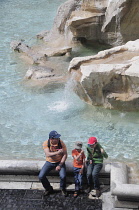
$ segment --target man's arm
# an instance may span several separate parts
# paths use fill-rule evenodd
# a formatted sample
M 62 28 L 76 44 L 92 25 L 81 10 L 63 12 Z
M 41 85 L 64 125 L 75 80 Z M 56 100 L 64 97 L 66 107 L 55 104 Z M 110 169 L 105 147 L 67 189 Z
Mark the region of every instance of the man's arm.
M 64 164 L 67 158 L 67 149 L 63 154 L 63 156 L 61 160 L 59 165 L 61 165 L 62 167 L 63 162 Z
M 59 150 L 54 152 L 50 152 L 50 150 L 51 149 L 48 148 L 44 149 L 44 150 L 46 157 L 50 157 L 63 153 L 63 149 L 59 149 Z
M 67 149 L 64 153 L 64 154 L 59 164 L 56 168 L 56 171 L 60 171 L 60 170 L 62 166 L 65 162 L 67 158 Z

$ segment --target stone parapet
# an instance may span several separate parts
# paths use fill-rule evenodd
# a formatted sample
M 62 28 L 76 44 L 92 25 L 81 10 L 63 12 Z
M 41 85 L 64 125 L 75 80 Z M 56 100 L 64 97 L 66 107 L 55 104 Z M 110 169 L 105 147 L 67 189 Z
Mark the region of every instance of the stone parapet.
M 3 175 L 34 175 L 38 175 L 38 174 L 45 162 L 46 161 L 34 160 L 0 160 L 0 174 Z M 104 177 L 109 177 L 110 173 L 111 164 L 109 163 L 104 163 L 104 165 L 101 171 L 101 176 Z M 73 173 L 72 166 L 72 162 L 70 161 L 66 161 L 66 165 L 67 175 L 69 175 Z M 51 175 L 56 175 L 59 173 L 54 170 L 52 170 L 50 174 Z
M 128 181 L 128 173 L 127 166 L 123 163 L 113 163 L 111 166 L 111 177 L 110 181 L 111 195 L 115 197 L 115 207 L 118 208 L 126 208 L 130 206 L 130 208 L 139 209 L 139 185 L 133 184 L 129 184 Z

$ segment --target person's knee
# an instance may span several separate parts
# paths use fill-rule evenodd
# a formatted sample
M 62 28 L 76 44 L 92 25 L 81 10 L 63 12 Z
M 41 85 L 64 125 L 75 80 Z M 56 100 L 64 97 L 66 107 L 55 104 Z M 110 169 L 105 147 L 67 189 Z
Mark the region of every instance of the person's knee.
M 89 178 L 93 175 L 91 173 L 87 173 L 87 177 Z
M 44 179 L 44 177 L 45 177 L 43 173 L 40 172 L 38 176 L 38 177 L 40 181 Z
M 40 181 L 43 179 L 41 175 L 39 173 L 38 177 Z
M 60 179 L 62 180 L 66 179 L 66 175 L 65 174 L 61 174 L 63 175 L 60 175 Z
M 97 173 L 92 173 L 92 175 L 93 179 L 98 178 L 99 174 Z

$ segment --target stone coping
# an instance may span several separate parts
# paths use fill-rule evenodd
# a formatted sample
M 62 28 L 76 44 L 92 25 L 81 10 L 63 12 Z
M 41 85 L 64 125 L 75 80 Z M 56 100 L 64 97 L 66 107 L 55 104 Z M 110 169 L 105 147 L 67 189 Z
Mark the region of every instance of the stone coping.
M 111 164 L 111 178 L 110 182 L 111 192 L 112 195 L 117 196 L 118 200 L 131 201 L 139 201 L 139 185 L 133 184 L 128 184 L 128 172 L 126 164 L 122 163 L 115 163 Z
M 133 184 L 128 184 L 128 173 L 127 166 L 126 164 L 117 162 L 118 163 L 108 163 L 104 162 L 103 167 L 100 174 L 100 177 L 110 177 L 110 181 L 111 195 L 115 196 L 120 201 L 139 201 L 139 185 Z M 42 167 L 45 162 L 46 161 L 38 160 L 0 160 L 0 174 L 3 175 L 38 175 L 38 174 Z M 72 170 L 72 161 L 66 161 L 67 173 L 67 175 L 71 175 L 73 173 Z M 54 171 L 51 172 L 50 176 L 55 176 L 59 173 L 54 170 Z
M 45 162 L 46 161 L 36 160 L 0 160 L 0 174 L 21 175 L 38 175 L 38 174 Z M 101 175 L 109 177 L 110 173 L 111 164 L 109 163 L 104 163 L 103 167 L 101 171 Z M 72 161 L 66 161 L 67 176 L 68 175 L 73 173 L 72 165 Z M 50 175 L 56 175 L 59 173 L 54 170 L 52 171 L 51 171 Z

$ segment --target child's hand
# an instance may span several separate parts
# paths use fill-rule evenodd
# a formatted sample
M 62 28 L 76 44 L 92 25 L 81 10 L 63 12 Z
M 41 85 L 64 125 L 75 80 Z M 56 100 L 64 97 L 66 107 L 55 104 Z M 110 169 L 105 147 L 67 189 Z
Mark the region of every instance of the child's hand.
M 92 162 L 94 161 L 90 160 L 90 164 L 94 163 Z
M 79 174 L 83 174 L 83 168 L 81 168 Z
M 80 154 L 83 154 L 84 153 L 84 149 L 83 151 L 82 149 Z
M 103 154 L 104 153 L 104 149 L 101 148 L 101 153 Z

